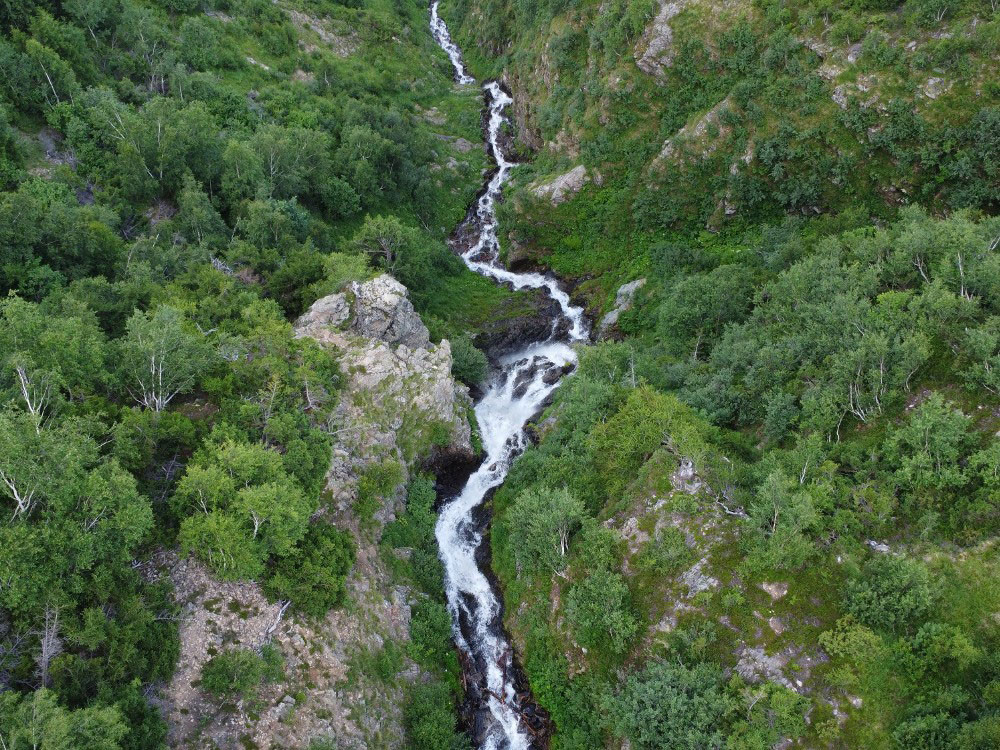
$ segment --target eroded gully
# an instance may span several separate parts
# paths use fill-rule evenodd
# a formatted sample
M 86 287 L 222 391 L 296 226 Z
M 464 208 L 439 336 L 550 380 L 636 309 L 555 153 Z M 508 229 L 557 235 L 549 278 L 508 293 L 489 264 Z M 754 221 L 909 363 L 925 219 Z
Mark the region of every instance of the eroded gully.
M 461 254 L 465 264 L 473 271 L 514 289 L 542 289 L 557 303 L 560 313 L 554 318 L 551 333 L 546 340 L 522 342 L 517 350 L 502 357 L 498 367 L 476 409 L 485 457 L 458 494 L 442 506 L 435 531 L 444 568 L 446 593 L 454 625 L 454 635 L 462 657 L 473 740 L 482 750 L 528 750 L 539 746 L 538 736 L 545 733 L 544 720 L 528 694 L 514 662 L 513 651 L 502 624 L 502 600 L 488 572 L 487 528 L 488 516 L 481 507 L 491 491 L 502 484 L 514 459 L 525 449 L 528 439 L 524 429 L 529 419 L 538 414 L 563 377 L 576 365 L 576 353 L 570 344 L 588 339 L 587 323 L 582 308 L 574 306 L 555 278 L 538 273 L 517 273 L 504 268 L 499 259 L 495 205 L 515 164 L 508 160 L 501 143 L 501 129 L 507 120 L 504 112 L 513 100 L 497 81 L 482 84 L 486 105 L 484 116 L 487 144 L 497 167 L 456 235 L 473 238 Z M 466 72 L 460 51 L 438 13 L 438 1 L 431 6 L 431 29 L 435 39 L 450 57 L 458 85 L 469 86 L 477 82 Z

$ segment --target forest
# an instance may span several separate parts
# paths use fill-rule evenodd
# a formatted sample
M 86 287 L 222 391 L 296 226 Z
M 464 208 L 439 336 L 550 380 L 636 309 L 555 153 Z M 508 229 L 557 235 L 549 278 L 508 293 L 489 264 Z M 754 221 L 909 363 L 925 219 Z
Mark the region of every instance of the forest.
M 920 748 L 978 750 L 1000 746 L 996 540 L 1000 495 L 1000 390 L 997 386 L 1000 254 L 997 57 L 1000 23 L 995 2 L 617 2 L 446 2 L 443 12 L 477 76 L 501 75 L 519 102 L 512 136 L 529 160 L 519 168 L 501 211 L 509 263 L 557 271 L 595 313 L 599 338 L 534 427 L 536 439 L 494 498 L 493 565 L 504 591 L 509 629 L 536 699 L 552 715 L 552 748 Z
M 316 299 L 386 269 L 402 281 L 436 333 L 456 339 L 456 370 L 471 380 L 482 376 L 483 358 L 463 332 L 504 295 L 468 272 L 442 241 L 478 188 L 478 153 L 442 171 L 441 142 L 419 112 L 438 106 L 450 112 L 450 134 L 478 139 L 478 101 L 451 89 L 450 71 L 426 31 L 426 8 L 407 2 L 273 4 L 268 0 L 8 0 L 0 4 L 0 478 L 0 740 L 4 748 L 146 749 L 164 747 L 168 730 L 154 696 L 177 668 L 181 614 L 168 577 L 150 570 L 148 559 L 164 547 L 201 561 L 220 581 L 258 581 L 271 600 L 290 602 L 298 617 L 319 618 L 345 602 L 344 582 L 355 561 L 355 538 L 324 519 L 323 487 L 331 451 L 331 416 L 343 379 L 337 363 L 310 338 L 294 338 L 291 322 Z M 233 650 L 221 653 L 204 667 L 203 688 L 220 703 L 252 702 L 260 685 L 281 674 L 280 653 Z M 411 722 L 436 721 L 454 733 L 453 682 L 430 682 Z M 422 661 L 434 669 L 451 636 L 428 625 Z M 444 606 L 427 604 L 429 622 L 438 623 Z M 440 599 L 440 582 L 427 584 Z
M 556 273 L 595 324 L 595 341 L 530 428 L 531 444 L 492 499 L 491 564 L 505 599 L 505 623 L 532 694 L 548 719 L 550 748 L 766 750 L 773 747 L 984 750 L 1000 747 L 1000 75 L 1000 9 L 992 0 L 689 0 L 445 0 L 441 11 L 478 79 L 500 78 L 515 97 L 509 139 L 520 163 L 499 211 L 502 254 L 512 266 Z M 161 690 L 179 675 L 186 610 L 157 559 L 192 560 L 222 585 L 252 585 L 297 623 L 320 629 L 360 607 L 350 576 L 375 565 L 410 594 L 405 642 L 374 633 L 338 681 L 348 699 L 382 685 L 400 713 L 405 740 L 302 736 L 296 748 L 471 748 L 459 716 L 463 679 L 445 600 L 434 530 L 438 497 L 425 465 L 436 440 L 417 441 L 409 472 L 387 459 L 360 476 L 355 530 L 337 522 L 326 478 L 352 371 L 292 325 L 315 301 L 387 272 L 404 284 L 434 343 L 449 340 L 453 377 L 479 394 L 493 367 L 484 351 L 497 324 L 532 307 L 518 294 L 470 273 L 448 245 L 488 170 L 477 89 L 454 86 L 451 64 L 432 39 L 424 0 L 0 0 L 0 749 L 145 750 L 173 746 Z M 217 721 L 258 719 L 289 693 L 284 727 L 308 710 L 318 676 L 294 673 L 279 647 L 226 644 L 210 656 L 191 685 Z M 578 165 L 587 177 L 564 201 L 543 188 Z M 625 306 L 615 299 L 622 283 L 642 280 Z M 230 746 L 259 747 L 247 733 Z M 354 706 L 369 721 L 380 707 Z

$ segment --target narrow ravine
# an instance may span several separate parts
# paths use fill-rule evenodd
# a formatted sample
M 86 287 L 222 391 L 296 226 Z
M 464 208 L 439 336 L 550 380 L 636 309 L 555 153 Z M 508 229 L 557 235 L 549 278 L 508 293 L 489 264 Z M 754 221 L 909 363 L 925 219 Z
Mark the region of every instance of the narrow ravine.
M 487 515 L 478 511 L 491 490 L 503 483 L 511 464 L 528 443 L 524 425 L 539 411 L 565 374 L 574 368 L 577 356 L 570 343 L 587 340 L 588 332 L 582 308 L 573 306 L 556 279 L 539 273 L 514 273 L 500 264 L 495 205 L 515 163 L 508 161 L 500 142 L 500 130 L 506 121 L 505 110 L 513 101 L 499 83 L 492 81 L 483 85 L 488 113 L 486 136 L 496 167 L 476 205 L 456 234 L 475 237 L 475 242 L 461 255 L 469 269 L 516 289 L 544 289 L 562 311 L 553 321 L 552 334 L 545 341 L 523 341 L 519 349 L 501 359 L 500 367 L 475 409 L 485 453 L 484 462 L 469 478 L 461 492 L 442 507 L 435 532 L 445 570 L 445 586 L 457 644 L 462 653 L 467 690 L 476 707 L 472 733 L 477 745 L 485 750 L 526 750 L 538 746 L 533 737 L 537 727 L 536 708 L 519 693 L 512 649 L 502 625 L 502 600 L 483 567 Z M 431 31 L 455 67 L 455 81 L 464 86 L 476 82 L 465 70 L 460 51 L 438 13 L 438 1 L 431 5 Z

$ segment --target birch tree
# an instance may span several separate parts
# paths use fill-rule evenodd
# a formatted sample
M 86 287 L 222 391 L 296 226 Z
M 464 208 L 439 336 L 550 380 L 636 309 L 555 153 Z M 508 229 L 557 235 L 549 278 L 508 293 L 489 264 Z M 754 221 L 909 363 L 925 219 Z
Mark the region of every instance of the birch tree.
M 558 572 L 565 568 L 571 535 L 579 528 L 585 514 L 584 504 L 566 489 L 539 488 L 526 491 L 518 496 L 508 515 L 508 523 L 519 530 L 520 537 L 515 547 L 515 555 L 520 569 L 531 571 L 550 569 Z
M 138 404 L 158 412 L 164 410 L 177 395 L 189 392 L 195 385 L 198 377 L 212 361 L 212 352 L 203 335 L 187 331 L 180 311 L 168 306 L 161 306 L 152 313 L 138 311 L 128 320 L 126 336 L 121 348 L 121 378 L 126 389 Z

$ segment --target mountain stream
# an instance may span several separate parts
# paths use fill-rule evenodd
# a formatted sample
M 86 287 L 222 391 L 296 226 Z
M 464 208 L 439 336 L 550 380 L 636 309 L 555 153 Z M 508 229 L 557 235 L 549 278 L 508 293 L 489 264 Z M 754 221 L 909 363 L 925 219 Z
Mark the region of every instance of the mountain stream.
M 574 368 L 577 358 L 571 344 L 589 339 L 583 308 L 574 306 L 555 278 L 538 273 L 518 273 L 505 269 L 500 261 L 495 207 L 515 162 L 509 161 L 501 142 L 502 127 L 508 120 L 504 113 L 513 100 L 497 81 L 488 81 L 483 86 L 487 110 L 484 116 L 488 147 L 496 166 L 474 207 L 456 232 L 472 237 L 474 242 L 461 256 L 471 270 L 514 289 L 543 289 L 558 305 L 561 312 L 553 321 L 552 332 L 547 340 L 522 342 L 518 351 L 505 355 L 475 409 L 485 456 L 457 496 L 444 502 L 435 531 L 445 572 L 445 586 L 456 641 L 461 654 L 469 699 L 474 705 L 472 736 L 482 750 L 528 750 L 537 746 L 534 736 L 545 724 L 517 673 L 511 646 L 502 625 L 502 600 L 488 573 L 487 529 L 489 514 L 480 510 L 490 491 L 502 484 L 513 461 L 527 446 L 526 423 L 541 410 L 563 376 Z M 465 70 L 460 51 L 451 38 L 434 2 L 431 7 L 431 33 L 453 63 L 456 83 L 467 86 L 476 82 Z

